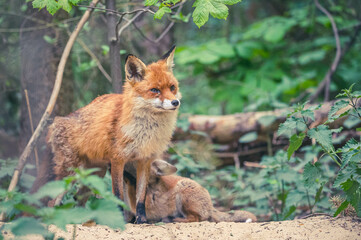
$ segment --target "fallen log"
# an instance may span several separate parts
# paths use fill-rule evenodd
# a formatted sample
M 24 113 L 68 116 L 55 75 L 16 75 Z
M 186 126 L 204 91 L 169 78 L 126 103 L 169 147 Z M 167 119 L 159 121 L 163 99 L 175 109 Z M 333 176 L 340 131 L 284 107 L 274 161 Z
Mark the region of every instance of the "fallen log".
M 278 149 L 286 149 L 289 143 L 288 140 L 277 135 L 277 131 L 280 124 L 285 121 L 287 114 L 291 111 L 290 107 L 285 109 L 279 109 L 271 111 L 255 112 L 240 113 L 229 115 L 218 116 L 196 115 L 188 117 L 189 125 L 188 130 L 177 129 L 174 138 L 176 141 L 188 139 L 198 139 L 200 134 L 210 142 L 218 145 L 216 151 L 216 155 L 223 160 L 223 165 L 234 164 L 238 167 L 245 161 L 260 161 L 261 157 L 266 154 L 271 155 Z M 315 127 L 325 122 L 328 118 L 328 114 L 335 101 L 331 101 L 323 104 L 319 109 L 314 111 L 315 115 L 315 121 L 310 124 L 310 128 Z M 345 116 L 329 124 L 330 128 L 337 128 L 344 125 L 342 124 L 349 118 Z M 345 141 L 352 137 L 361 135 L 353 130 L 346 130 L 339 134 L 345 135 Z M 254 138 L 244 143 L 239 142 L 240 138 L 254 131 Z M 343 112 L 350 108 L 349 105 L 338 112 Z M 315 105 L 308 105 L 307 108 Z

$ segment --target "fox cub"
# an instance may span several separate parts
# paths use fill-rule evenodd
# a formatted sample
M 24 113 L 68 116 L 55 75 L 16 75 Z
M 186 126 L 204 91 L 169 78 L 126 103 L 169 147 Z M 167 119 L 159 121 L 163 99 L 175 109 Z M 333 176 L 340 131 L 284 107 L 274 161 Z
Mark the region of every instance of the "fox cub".
M 146 217 L 149 222 L 197 222 L 201 221 L 222 222 L 257 222 L 256 215 L 246 211 L 221 212 L 214 208 L 208 191 L 196 182 L 190 179 L 174 175 L 170 175 L 176 172 L 176 167 L 162 160 L 155 160 L 152 163 L 145 201 Z M 134 184 L 135 180 L 130 173 L 125 172 L 125 200 L 128 204 L 132 212 L 135 213 L 135 207 L 134 190 L 135 192 Z
M 137 224 L 146 222 L 144 204 L 151 163 L 162 155 L 169 145 L 175 126 L 181 95 L 179 91 L 178 82 L 172 72 L 175 47 L 174 47 L 158 61 L 147 66 L 139 59 L 132 55 L 128 56 L 125 65 L 126 80 L 123 94 L 109 94 L 98 97 L 88 105 L 76 111 L 65 117 L 56 117 L 53 123 L 49 128 L 47 141 L 51 148 L 56 179 L 60 179 L 70 174 L 67 168 L 82 166 L 88 168 L 97 167 L 101 169 L 97 174 L 103 177 L 110 162 L 113 194 L 123 200 L 123 175 L 124 167 L 127 162 L 136 162 L 136 220 Z

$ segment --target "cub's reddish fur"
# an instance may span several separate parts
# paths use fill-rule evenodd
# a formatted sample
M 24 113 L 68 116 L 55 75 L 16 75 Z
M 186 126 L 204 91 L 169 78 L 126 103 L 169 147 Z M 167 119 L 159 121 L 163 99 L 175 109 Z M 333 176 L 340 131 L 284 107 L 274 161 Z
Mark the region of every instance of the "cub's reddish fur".
M 221 212 L 214 208 L 208 191 L 196 182 L 188 178 L 172 175 L 176 171 L 176 167 L 162 160 L 155 160 L 152 164 L 147 190 L 145 205 L 147 220 L 151 222 L 156 222 L 160 221 L 167 222 L 171 221 L 178 222 L 197 222 L 202 221 L 223 222 L 254 222 L 258 220 L 255 215 L 247 211 L 243 211 Z M 135 213 L 134 182 L 131 174 L 125 174 L 126 190 L 126 194 L 125 199 L 130 207 L 132 212 Z
M 109 94 L 98 97 L 88 105 L 76 111 L 65 117 L 56 117 L 48 132 L 48 144 L 52 147 L 54 170 L 57 180 L 69 175 L 68 167 L 97 167 L 101 169 L 98 174 L 103 176 L 109 163 L 111 164 L 112 187 L 115 195 L 123 199 L 123 177 L 124 165 L 128 162 L 136 162 L 137 181 L 136 192 L 136 201 L 137 223 L 145 222 L 144 201 L 147 183 L 151 164 L 153 160 L 161 156 L 168 146 L 175 127 L 180 97 L 178 82 L 172 73 L 174 50 L 174 46 L 162 59 L 147 66 L 139 59 L 132 55 L 128 56 L 125 66 L 126 81 L 123 94 Z

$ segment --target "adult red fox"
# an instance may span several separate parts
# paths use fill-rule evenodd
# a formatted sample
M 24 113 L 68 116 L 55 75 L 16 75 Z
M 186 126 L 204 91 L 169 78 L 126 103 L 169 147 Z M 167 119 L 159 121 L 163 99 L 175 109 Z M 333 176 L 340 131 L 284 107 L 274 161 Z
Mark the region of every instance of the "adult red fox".
M 258 220 L 255 215 L 246 211 L 221 212 L 214 208 L 208 191 L 196 182 L 190 179 L 174 175 L 170 175 L 176 172 L 176 167 L 162 160 L 156 160 L 152 162 L 150 175 L 148 183 L 145 203 L 146 217 L 149 222 L 156 222 L 160 221 L 167 222 L 197 222 L 202 221 L 223 222 L 254 222 Z M 125 200 L 128 204 L 132 212 L 135 213 L 136 203 L 134 195 L 135 187 L 134 189 L 135 180 L 130 173 L 125 172 Z M 128 221 L 131 220 L 129 216 Z
M 166 150 L 170 142 L 175 126 L 181 96 L 178 86 L 178 82 L 172 72 L 175 47 L 174 47 L 158 61 L 147 66 L 139 59 L 133 55 L 129 55 L 126 60 L 125 69 L 126 80 L 123 94 L 109 94 L 98 97 L 88 105 L 76 111 L 65 117 L 56 117 L 53 123 L 49 128 L 47 140 L 52 149 L 55 178 L 60 179 L 71 174 L 68 167 L 78 167 L 82 166 L 88 168 L 97 167 L 102 169 L 97 174 L 104 176 L 107 166 L 111 164 L 112 189 L 114 194 L 123 200 L 123 174 L 125 163 L 136 161 L 136 220 L 137 224 L 146 222 L 144 206 L 145 196 L 151 163 Z

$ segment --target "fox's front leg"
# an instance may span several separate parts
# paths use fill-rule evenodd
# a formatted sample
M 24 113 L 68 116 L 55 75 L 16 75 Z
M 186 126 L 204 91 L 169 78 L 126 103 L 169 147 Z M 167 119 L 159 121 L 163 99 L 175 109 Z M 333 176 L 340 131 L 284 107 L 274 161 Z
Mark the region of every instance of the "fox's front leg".
M 123 181 L 123 176 L 125 161 L 122 159 L 112 159 L 111 164 L 111 172 L 112 184 L 112 188 L 113 194 L 117 197 L 122 200 L 124 200 Z
M 137 164 L 137 170 L 136 191 L 136 219 L 135 223 L 138 224 L 146 223 L 147 222 L 145 209 L 145 199 L 147 186 L 149 178 L 150 168 L 152 161 L 153 160 L 148 160 L 146 161 L 139 161 Z

